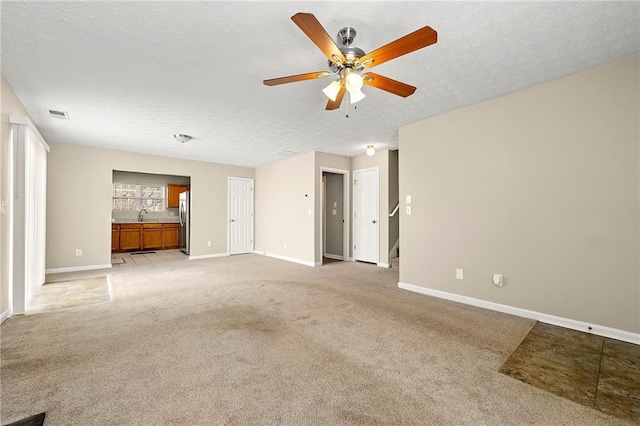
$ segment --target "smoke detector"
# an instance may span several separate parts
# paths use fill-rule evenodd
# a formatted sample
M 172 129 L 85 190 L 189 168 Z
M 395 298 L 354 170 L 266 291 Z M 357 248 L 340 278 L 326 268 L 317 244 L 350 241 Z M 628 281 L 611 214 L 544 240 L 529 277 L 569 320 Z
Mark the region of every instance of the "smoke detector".
M 174 138 L 181 143 L 184 143 L 189 142 L 192 138 L 192 136 L 184 134 L 174 134 Z

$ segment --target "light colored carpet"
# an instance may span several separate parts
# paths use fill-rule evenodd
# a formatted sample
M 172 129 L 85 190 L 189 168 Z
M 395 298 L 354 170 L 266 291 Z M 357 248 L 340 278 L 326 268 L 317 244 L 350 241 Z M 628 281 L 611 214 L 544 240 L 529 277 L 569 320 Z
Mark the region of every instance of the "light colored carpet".
M 531 329 L 533 321 L 423 296 L 397 289 L 397 270 L 350 262 L 336 262 L 317 269 L 254 255 L 115 268 L 109 273 L 113 302 L 38 315 L 10 318 L 2 327 L 1 411 L 3 424 L 46 410 L 47 425 L 278 424 L 347 424 L 512 425 L 516 424 L 569 425 L 626 424 L 620 420 L 498 373 L 500 367 Z M 58 279 L 82 276 L 77 272 Z

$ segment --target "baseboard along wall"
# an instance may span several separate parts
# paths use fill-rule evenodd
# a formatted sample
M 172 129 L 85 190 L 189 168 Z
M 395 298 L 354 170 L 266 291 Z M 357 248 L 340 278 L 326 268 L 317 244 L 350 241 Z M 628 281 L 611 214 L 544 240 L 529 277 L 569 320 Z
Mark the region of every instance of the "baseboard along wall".
M 8 318 L 12 316 L 12 308 L 10 307 L 8 308 L 0 314 L 0 324 L 4 323 Z
M 188 260 L 194 260 L 212 258 L 226 257 L 229 256 L 229 253 L 215 253 L 217 254 L 198 255 L 192 256 L 191 254 L 188 258 Z
M 337 255 L 326 253 L 322 256 L 331 259 L 339 260 L 343 260 L 345 258 L 341 255 Z
M 70 272 L 85 271 L 90 270 L 103 269 L 107 269 L 112 268 L 112 264 L 106 264 L 102 265 L 92 265 L 72 267 L 54 268 L 45 270 L 45 274 L 63 273 Z
M 321 262 L 315 262 L 307 261 L 300 259 L 284 256 L 266 252 L 260 251 L 254 251 L 253 253 L 281 260 L 283 260 L 308 266 L 314 267 L 323 265 Z
M 614 339 L 636 344 L 640 344 L 640 334 L 617 329 L 609 327 L 566 318 L 529 310 L 482 300 L 447 292 L 427 288 L 402 282 L 398 282 L 398 287 L 409 291 L 478 307 L 531 319 L 550 324 Z

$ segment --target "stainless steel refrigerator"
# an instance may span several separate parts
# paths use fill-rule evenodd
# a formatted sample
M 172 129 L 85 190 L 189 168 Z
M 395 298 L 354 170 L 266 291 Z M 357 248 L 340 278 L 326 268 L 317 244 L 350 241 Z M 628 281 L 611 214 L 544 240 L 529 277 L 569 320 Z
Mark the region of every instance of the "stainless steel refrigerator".
M 190 191 L 179 193 L 179 225 L 180 223 L 179 232 L 179 249 L 183 252 L 188 255 L 190 254 Z

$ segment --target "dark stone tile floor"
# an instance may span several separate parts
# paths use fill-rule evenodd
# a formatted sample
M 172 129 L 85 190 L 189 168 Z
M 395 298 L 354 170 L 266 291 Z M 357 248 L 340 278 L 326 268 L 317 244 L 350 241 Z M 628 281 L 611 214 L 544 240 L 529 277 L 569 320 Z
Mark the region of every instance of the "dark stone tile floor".
M 502 366 L 499 372 L 529 384 L 617 417 L 640 423 L 640 345 L 633 344 L 538 322 L 519 346 Z

